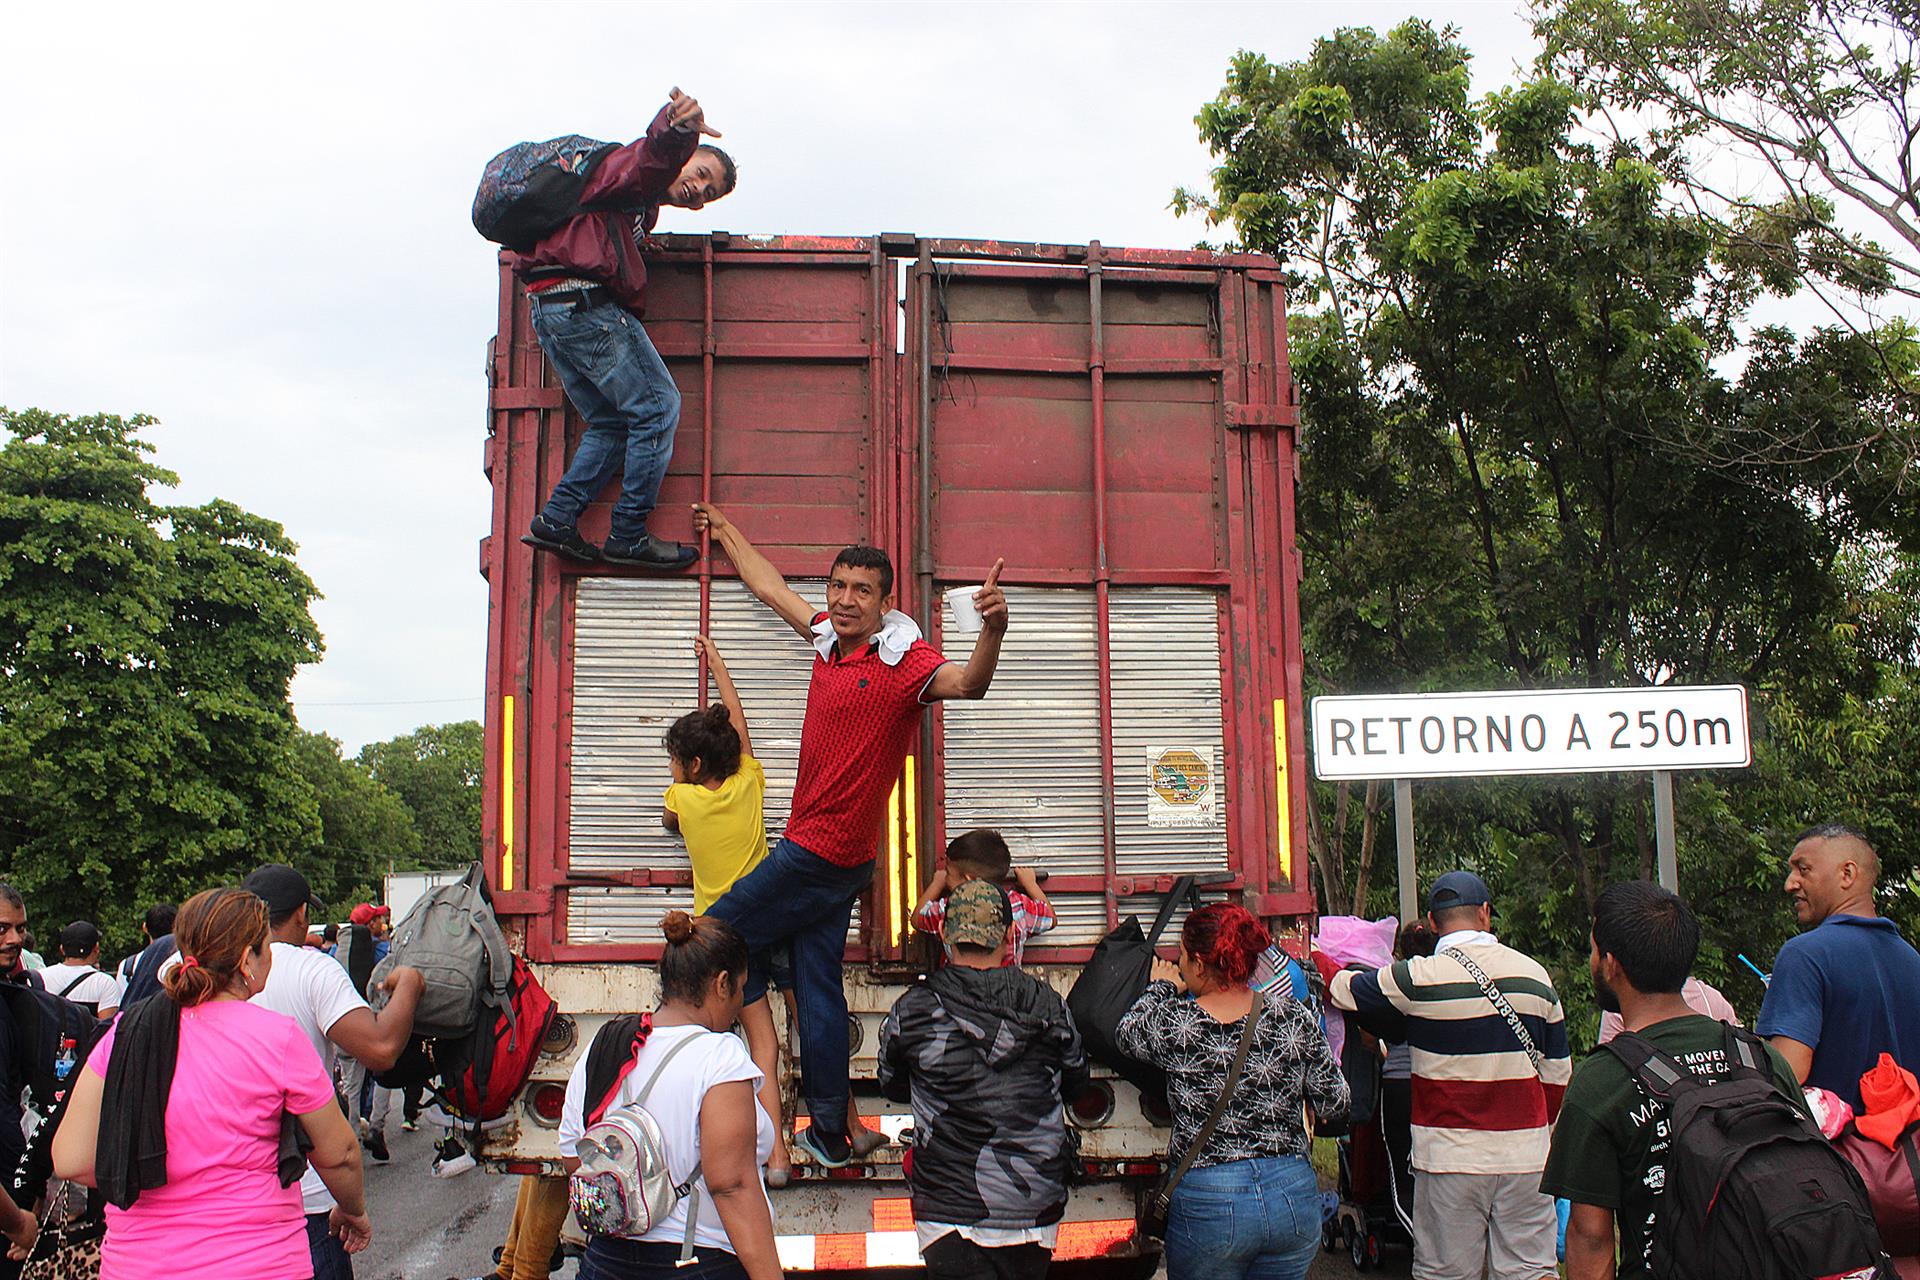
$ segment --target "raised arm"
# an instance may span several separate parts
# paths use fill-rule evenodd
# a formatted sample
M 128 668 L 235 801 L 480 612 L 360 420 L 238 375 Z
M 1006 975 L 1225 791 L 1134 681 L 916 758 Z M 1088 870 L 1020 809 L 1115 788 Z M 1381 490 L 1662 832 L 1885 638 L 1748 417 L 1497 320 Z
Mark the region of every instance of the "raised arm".
M 723 552 L 736 568 L 744 585 L 760 600 L 772 609 L 804 639 L 811 639 L 815 609 L 790 587 L 774 567 L 716 507 L 705 503 L 692 505 L 695 532 L 708 531 L 719 544 Z
M 739 738 L 742 757 L 750 757 L 752 753 L 748 724 L 737 689 L 732 680 L 719 650 L 709 637 L 701 635 L 696 638 L 697 645 L 705 657 L 720 698 L 728 712 L 730 721 Z
M 1004 559 L 997 559 L 983 586 L 973 597 L 982 619 L 982 628 L 967 664 L 949 663 L 938 670 L 928 684 L 924 697 L 925 701 L 958 700 L 978 700 L 985 697 L 997 668 L 1002 641 L 1008 624 L 1008 609 L 1005 597 L 998 585 L 998 577 L 1004 566 Z

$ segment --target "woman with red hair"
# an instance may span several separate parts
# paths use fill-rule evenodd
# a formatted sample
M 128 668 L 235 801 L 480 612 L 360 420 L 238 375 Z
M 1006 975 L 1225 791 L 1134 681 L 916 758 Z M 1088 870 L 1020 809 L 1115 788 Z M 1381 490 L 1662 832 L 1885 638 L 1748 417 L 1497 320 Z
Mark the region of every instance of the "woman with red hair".
M 1303 1121 L 1303 1102 L 1326 1122 L 1344 1116 L 1349 1104 L 1348 1087 L 1313 1010 L 1282 989 L 1259 998 L 1248 984 L 1259 957 L 1272 940 L 1259 920 L 1238 904 L 1217 902 L 1192 913 L 1182 930 L 1178 965 L 1156 959 L 1148 987 L 1119 1023 L 1116 1037 L 1123 1051 L 1166 1070 L 1174 1126 L 1167 1160 L 1178 1164 L 1194 1146 L 1217 1100 L 1226 1094 L 1230 1070 L 1252 1021 L 1243 1069 L 1216 1123 L 1173 1193 L 1164 1240 L 1169 1280 L 1211 1280 L 1258 1275 L 1263 1280 L 1303 1280 L 1319 1248 L 1321 1220 L 1319 1188 L 1308 1158 L 1311 1138 Z

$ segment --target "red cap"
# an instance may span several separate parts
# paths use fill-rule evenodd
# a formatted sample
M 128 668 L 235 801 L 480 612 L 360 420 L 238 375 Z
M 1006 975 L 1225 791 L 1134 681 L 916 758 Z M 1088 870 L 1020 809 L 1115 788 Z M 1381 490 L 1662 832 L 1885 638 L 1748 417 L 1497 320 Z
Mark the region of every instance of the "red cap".
M 379 916 L 390 915 L 390 908 L 384 905 L 376 905 L 368 903 L 361 903 L 353 908 L 350 914 L 350 922 L 355 925 L 366 926 Z

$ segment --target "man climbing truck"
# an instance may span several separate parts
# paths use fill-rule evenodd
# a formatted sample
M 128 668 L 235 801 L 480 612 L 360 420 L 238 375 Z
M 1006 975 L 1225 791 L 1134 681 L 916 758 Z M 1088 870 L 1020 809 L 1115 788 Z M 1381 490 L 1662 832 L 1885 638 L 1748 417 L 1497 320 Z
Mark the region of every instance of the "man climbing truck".
M 788 829 L 813 652 L 792 626 L 754 597 L 721 543 L 694 527 L 694 503 L 723 510 L 814 617 L 828 606 L 823 572 L 843 547 L 876 546 L 897 566 L 894 605 L 933 648 L 958 656 L 976 650 L 969 601 L 994 570 L 1010 616 L 987 698 L 926 707 L 886 785 L 879 832 L 842 949 L 851 1091 L 865 1121 L 897 1139 L 868 1158 L 826 1169 L 799 1143 L 791 1184 L 772 1192 L 783 1265 L 797 1271 L 919 1266 L 902 1160 L 911 1117 L 877 1089 L 878 1029 L 895 1000 L 939 954 L 910 918 L 951 837 L 984 826 L 1004 834 L 1014 863 L 1043 868 L 1056 927 L 1031 939 L 1022 967 L 1065 994 L 1098 940 L 1129 914 L 1151 915 L 1178 876 L 1191 872 L 1295 939 L 1310 916 L 1293 522 L 1294 422 L 1281 278 L 1272 260 L 1251 255 L 879 238 L 666 236 L 649 260 L 647 329 L 681 397 L 681 420 L 654 517 L 655 534 L 699 544 L 690 570 L 667 577 L 535 552 L 519 540 L 585 428 L 541 354 L 521 288 L 503 264 L 486 461 L 495 501 L 481 560 L 490 595 L 483 843 L 501 922 L 561 1008 L 523 1094 L 478 1154 L 508 1172 L 557 1171 L 557 1125 L 569 1070 L 608 1016 L 653 1006 L 660 917 L 693 901 L 685 848 L 657 820 L 670 775 L 660 736 L 676 717 L 713 699 L 694 639 L 704 634 L 727 656 L 766 776 L 765 823 L 773 838 Z M 1154 1259 L 1135 1233 L 1139 1199 L 1163 1171 L 1168 1116 L 1099 1067 L 1070 1110 L 1083 1168 L 1060 1227 L 1055 1258 Z M 797 1130 L 812 1123 L 793 1062 L 801 1043 L 786 1001 L 777 998 L 785 1110 Z M 580 514 L 582 537 L 603 537 L 618 492 L 609 483 Z

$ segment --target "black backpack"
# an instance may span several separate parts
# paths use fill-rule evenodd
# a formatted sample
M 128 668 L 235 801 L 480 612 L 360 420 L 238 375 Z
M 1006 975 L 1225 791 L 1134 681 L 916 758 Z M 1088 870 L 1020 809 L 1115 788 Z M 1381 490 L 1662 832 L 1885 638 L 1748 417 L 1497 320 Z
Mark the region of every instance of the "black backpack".
M 1670 1140 L 1653 1241 L 1651 1273 L 1658 1280 L 1694 1280 L 1698 1277 L 1740 1277 L 1744 1280 L 1820 1280 L 1827 1277 L 1894 1278 L 1882 1251 L 1870 1200 L 1861 1178 L 1776 1084 L 1764 1044 L 1746 1030 L 1727 1025 L 1725 1049 L 1732 1071 L 1720 1079 L 1697 1076 L 1642 1036 L 1625 1032 L 1604 1046 L 1626 1065 L 1647 1093 L 1668 1103 Z
M 484 238 L 519 252 L 529 252 L 543 236 L 583 211 L 579 199 L 598 164 L 620 146 L 577 135 L 571 135 L 542 142 L 519 142 L 490 160 L 477 189 L 472 211 L 473 224 Z

